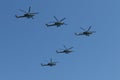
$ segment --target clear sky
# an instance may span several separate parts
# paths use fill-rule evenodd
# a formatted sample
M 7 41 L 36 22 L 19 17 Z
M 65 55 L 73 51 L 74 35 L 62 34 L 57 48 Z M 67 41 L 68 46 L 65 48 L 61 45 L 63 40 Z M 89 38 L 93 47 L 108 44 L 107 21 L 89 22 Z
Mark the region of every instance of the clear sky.
M 120 80 L 120 23 L 120 0 L 0 0 L 0 13 L 1 11 L 0 18 L 0 80 Z M 34 12 L 38 12 L 40 13 L 33 18 L 35 19 L 25 19 L 27 18 L 19 19 L 15 18 L 15 14 L 22 15 L 19 9 L 28 10 L 28 6 L 32 6 L 31 11 Z M 52 27 L 47 28 L 45 25 L 47 23 L 54 20 L 53 15 L 60 19 L 64 17 L 66 18 L 65 22 L 69 25 L 64 25 L 58 28 Z M 73 32 L 81 32 L 80 27 L 86 28 L 92 26 L 91 30 L 95 31 L 97 32 L 88 37 L 86 36 L 75 36 Z M 68 47 L 74 46 L 73 47 L 74 52 L 70 54 L 57 54 L 55 51 L 63 47 L 64 44 Z M 40 63 L 45 63 L 49 62 L 50 57 L 54 59 L 52 60 L 60 62 L 56 66 L 52 67 L 44 67 L 40 66 Z

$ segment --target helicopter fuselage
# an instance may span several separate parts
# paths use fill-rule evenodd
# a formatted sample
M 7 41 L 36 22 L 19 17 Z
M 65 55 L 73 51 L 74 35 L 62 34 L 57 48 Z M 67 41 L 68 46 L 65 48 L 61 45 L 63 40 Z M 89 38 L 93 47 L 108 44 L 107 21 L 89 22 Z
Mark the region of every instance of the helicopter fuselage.
M 91 31 L 86 31 L 82 33 L 84 34 L 82 35 L 84 35 L 88 36 L 94 32 Z
M 45 64 L 41 64 L 41 66 L 55 66 L 57 64 L 53 62 L 52 62 Z
M 47 26 L 55 26 L 59 27 L 65 23 L 63 22 L 55 22 L 54 24 L 50 24 L 48 25 L 47 23 Z
M 53 63 L 49 63 L 46 65 L 51 66 L 55 66 L 57 64 Z
M 34 15 L 35 14 L 27 13 L 23 15 L 28 18 L 32 18 Z
M 64 22 L 56 22 L 53 24 L 59 26 L 64 24 Z
M 55 26 L 60 27 L 60 26 L 65 24 L 66 25 L 64 22 L 61 22 L 67 18 L 61 18 L 63 19 L 59 20 L 54 16 L 54 17 L 56 21 L 54 22 L 51 23 L 53 24 L 44 24 L 48 27 L 51 26 Z
M 83 31 L 83 34 L 88 35 L 88 34 L 92 34 L 92 32 L 85 31 L 84 33 Z
M 73 51 L 67 50 L 62 51 L 67 54 Z
M 68 54 L 74 51 L 68 50 L 64 50 L 62 51 L 55 51 L 58 53 L 63 53 Z
M 59 27 L 65 23 L 63 22 L 56 22 L 52 24 L 46 24 L 46 26 L 55 26 Z

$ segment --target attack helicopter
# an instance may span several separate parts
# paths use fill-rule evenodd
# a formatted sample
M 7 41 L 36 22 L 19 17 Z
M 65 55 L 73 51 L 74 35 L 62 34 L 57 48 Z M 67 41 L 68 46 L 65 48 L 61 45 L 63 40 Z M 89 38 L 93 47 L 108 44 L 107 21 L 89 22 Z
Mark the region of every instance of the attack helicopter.
M 64 44 L 64 49 L 62 49 L 59 51 L 56 50 L 57 53 L 63 53 L 68 54 L 74 51 L 70 50 L 74 47 L 67 48 Z
M 97 32 L 95 31 L 90 31 L 91 27 L 91 25 L 87 30 L 83 29 L 85 28 L 79 27 L 84 31 L 80 33 L 75 33 L 76 36 L 85 35 L 86 36 L 90 36 L 91 34 Z
M 47 27 L 54 26 L 60 27 L 62 25 L 68 25 L 63 22 L 66 18 L 64 18 L 60 20 L 58 20 L 54 15 L 54 19 L 57 20 L 51 23 L 53 24 L 46 24 Z
M 51 66 L 49 67 L 55 66 L 57 62 L 53 62 L 52 59 L 51 57 L 50 62 L 46 63 L 48 64 L 42 64 L 41 62 L 41 66 Z
M 39 13 L 35 12 L 37 13 L 32 13 L 31 10 L 31 6 L 30 6 L 27 13 L 26 11 L 19 9 L 19 10 L 24 13 L 22 16 L 19 16 L 15 15 L 16 18 L 32 18 L 33 20 L 33 16 L 36 16 L 34 15 Z

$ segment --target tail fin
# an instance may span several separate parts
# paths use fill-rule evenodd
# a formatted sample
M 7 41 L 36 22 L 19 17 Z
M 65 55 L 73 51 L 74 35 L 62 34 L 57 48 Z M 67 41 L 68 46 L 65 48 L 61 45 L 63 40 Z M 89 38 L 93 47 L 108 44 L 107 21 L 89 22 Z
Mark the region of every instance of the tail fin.
M 73 33 L 78 36 L 80 34 L 77 33 Z
M 57 51 L 56 49 L 56 53 L 60 53 Z
M 15 15 L 16 18 L 19 18 L 19 16 Z
M 47 26 L 48 28 L 48 24 L 44 24 Z
M 41 62 L 41 66 L 45 66 L 42 64 Z
M 58 51 L 56 50 L 57 53 L 64 53 L 62 51 Z

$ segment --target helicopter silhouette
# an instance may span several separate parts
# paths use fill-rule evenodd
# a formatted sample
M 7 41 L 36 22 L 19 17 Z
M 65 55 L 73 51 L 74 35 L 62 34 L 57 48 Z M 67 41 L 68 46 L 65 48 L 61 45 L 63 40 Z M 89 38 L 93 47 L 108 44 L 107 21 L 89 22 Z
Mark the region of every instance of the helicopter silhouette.
M 22 16 L 19 16 L 15 15 L 16 18 L 32 18 L 33 20 L 33 16 L 36 16 L 34 15 L 39 13 L 35 12 L 37 13 L 32 13 L 31 10 L 31 6 L 30 6 L 27 13 L 26 11 L 19 9 L 19 10 L 24 13 Z
M 53 24 L 46 24 L 47 27 L 54 26 L 60 27 L 62 25 L 68 25 L 63 22 L 66 18 L 64 18 L 60 20 L 58 20 L 54 15 L 54 19 L 57 20 L 51 23 Z
M 85 35 L 86 36 L 90 36 L 91 34 L 97 32 L 95 31 L 90 31 L 91 27 L 91 26 L 86 30 L 81 27 L 80 27 L 83 31 L 84 32 L 76 33 L 75 34 L 76 36 Z
M 50 62 L 46 63 L 48 64 L 42 64 L 41 62 L 41 66 L 51 66 L 49 67 L 55 66 L 57 62 L 53 62 L 52 59 L 51 57 Z
M 74 47 L 67 48 L 64 44 L 64 49 L 62 49 L 59 51 L 56 50 L 57 53 L 63 53 L 68 54 L 74 51 L 70 50 Z

